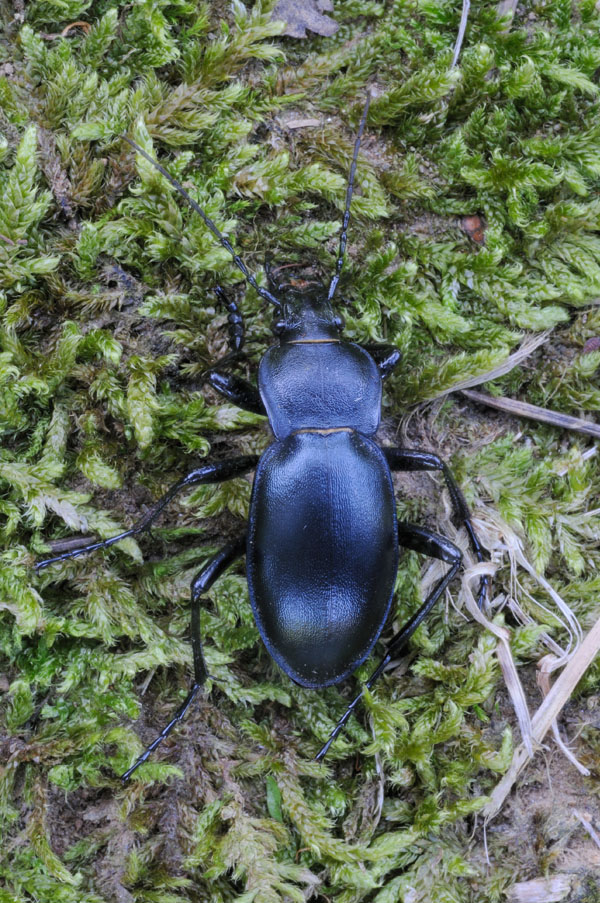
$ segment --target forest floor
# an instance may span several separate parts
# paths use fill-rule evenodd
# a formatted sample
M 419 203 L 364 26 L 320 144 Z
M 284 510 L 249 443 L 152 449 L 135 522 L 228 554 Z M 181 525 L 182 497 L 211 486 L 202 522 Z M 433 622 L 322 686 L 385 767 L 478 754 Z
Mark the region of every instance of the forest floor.
M 600 615 L 600 462 L 592 436 L 491 409 L 459 393 L 465 386 L 592 422 L 600 407 L 600 12 L 593 0 L 538 0 L 500 18 L 495 3 L 472 2 L 458 64 L 452 63 L 462 10 L 447 0 L 335 0 L 333 34 L 288 37 L 271 4 L 203 3 L 196 0 L 35 0 L 0 4 L 0 534 L 0 838 L 0 903 L 423 903 L 600 901 L 600 662 L 592 662 L 559 715 L 559 728 L 576 761 L 569 761 L 549 733 L 492 819 L 489 800 L 528 729 L 528 713 L 515 707 L 517 677 L 530 714 L 540 706 L 539 665 L 554 667 L 551 683 Z M 185 698 L 191 679 L 189 582 L 224 542 L 245 532 L 252 475 L 180 493 L 148 534 L 35 571 L 35 562 L 66 550 L 71 537 L 109 537 L 132 525 L 178 479 L 202 463 L 263 451 L 272 440 L 265 418 L 239 409 L 206 386 L 204 371 L 228 351 L 227 314 L 212 291 L 218 281 L 237 302 L 246 322 L 246 344 L 233 369 L 255 384 L 259 360 L 273 340 L 269 305 L 243 281 L 229 254 L 166 180 L 121 138 L 126 133 L 178 178 L 236 248 L 262 287 L 266 252 L 285 278 L 327 280 L 334 269 L 352 151 L 368 88 L 372 98 L 360 155 L 338 305 L 349 340 L 401 348 L 403 360 L 385 383 L 379 443 L 435 450 L 451 464 L 494 572 L 484 626 L 472 618 L 473 556 L 440 478 L 425 474 L 395 474 L 399 518 L 440 530 L 464 549 L 466 570 L 354 714 L 322 763 L 313 760 L 389 639 L 417 608 L 445 567 L 403 551 L 392 614 L 371 659 L 341 685 L 316 692 L 294 685 L 267 654 L 253 619 L 242 560 L 211 588 L 200 618 L 210 681 L 181 724 L 125 786 L 119 779 Z M 285 9 L 305 13 L 313 4 L 289 2 Z

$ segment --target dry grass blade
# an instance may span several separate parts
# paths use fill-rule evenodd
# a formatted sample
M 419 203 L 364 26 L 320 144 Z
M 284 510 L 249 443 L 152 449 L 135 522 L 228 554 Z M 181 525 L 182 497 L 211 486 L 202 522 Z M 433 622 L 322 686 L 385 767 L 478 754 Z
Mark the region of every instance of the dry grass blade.
M 452 64 L 452 68 L 456 66 L 459 58 L 466 29 L 468 17 L 470 9 L 470 0 L 463 0 L 461 16 L 457 38 L 454 49 Z
M 531 354 L 548 341 L 550 334 L 549 330 L 534 336 L 527 336 L 518 349 L 506 358 L 504 362 L 481 374 L 461 381 L 435 395 L 436 398 L 440 398 L 448 394 L 477 386 L 504 375 L 508 373 L 518 366 Z
M 536 420 L 563 429 L 579 432 L 600 439 L 600 426 L 582 419 L 509 398 L 491 396 L 483 393 L 462 389 L 461 394 L 471 400 L 517 416 Z
M 551 686 L 550 679 L 550 674 L 554 670 L 556 659 L 554 655 L 550 654 L 543 657 L 538 663 L 537 683 L 541 690 L 544 698 L 549 694 Z M 552 721 L 552 732 L 556 743 L 565 757 L 573 764 L 582 775 L 587 776 L 591 775 L 589 769 L 580 763 L 562 739 L 559 729 L 557 720 Z
M 509 31 L 518 5 L 518 0 L 500 0 L 497 5 L 497 18 L 503 18 L 510 15 L 511 18 L 506 22 L 505 31 Z
M 505 685 L 511 701 L 519 726 L 522 738 L 522 744 L 529 756 L 533 756 L 533 731 L 525 694 L 510 647 L 510 633 L 506 628 L 490 620 L 478 607 L 469 585 L 472 580 L 479 577 L 481 573 L 489 572 L 489 563 L 475 565 L 467 570 L 464 575 L 463 588 L 466 606 L 471 616 L 495 636 L 497 640 L 496 653 L 502 672 Z
M 573 814 L 581 823 L 587 832 L 590 837 L 600 850 L 600 838 L 589 821 L 577 810 L 573 808 Z
M 568 642 L 564 649 L 548 638 L 553 654 L 543 659 L 546 676 L 546 691 L 550 695 L 549 673 L 567 663 L 571 658 L 576 659 L 582 642 L 582 631 L 575 614 L 547 580 L 539 574 L 525 555 L 521 540 L 499 516 L 496 511 L 482 506 L 481 517 L 476 520 L 478 533 L 496 563 L 505 556 L 509 557 L 511 572 L 511 596 L 517 597 L 520 593 L 516 567 L 522 567 L 549 596 L 553 603 L 552 615 L 559 620 L 568 636 Z M 490 562 L 470 566 L 464 575 L 463 588 L 465 603 L 470 615 L 494 634 L 498 641 L 496 653 L 502 670 L 505 683 L 517 718 L 522 739 L 519 749 L 522 753 L 521 768 L 533 754 L 540 741 L 539 730 L 530 716 L 525 695 L 511 651 L 508 631 L 503 627 L 490 621 L 477 607 L 469 583 L 485 570 L 490 569 Z M 573 764 L 582 768 L 560 740 L 559 746 Z M 530 620 L 522 610 L 520 620 L 526 623 Z M 538 607 L 541 602 L 533 600 Z M 468 551 L 465 558 L 470 561 Z M 555 715 L 548 724 L 555 720 Z
M 535 714 L 532 719 L 533 737 L 540 744 L 559 713 L 569 699 L 575 687 L 600 650 L 600 619 L 598 619 L 569 661 Z M 494 790 L 489 802 L 482 811 L 488 821 L 497 814 L 529 757 L 525 745 L 521 744 L 515 751 L 510 768 Z
M 494 622 L 478 607 L 471 589 L 471 583 L 485 573 L 492 576 L 498 566 L 495 561 L 475 563 L 467 544 L 466 531 L 457 531 L 448 523 L 447 530 L 453 541 L 457 543 L 463 552 L 466 568 L 463 578 L 462 589 L 465 605 L 471 616 L 497 638 L 496 654 L 503 674 L 504 682 L 516 715 L 524 746 L 533 756 L 533 735 L 531 721 L 526 698 L 510 648 L 510 634 L 507 628 Z M 475 523 L 478 535 L 487 549 L 491 549 L 493 545 L 492 535 L 497 535 L 497 525 L 493 522 L 489 524 L 476 518 Z

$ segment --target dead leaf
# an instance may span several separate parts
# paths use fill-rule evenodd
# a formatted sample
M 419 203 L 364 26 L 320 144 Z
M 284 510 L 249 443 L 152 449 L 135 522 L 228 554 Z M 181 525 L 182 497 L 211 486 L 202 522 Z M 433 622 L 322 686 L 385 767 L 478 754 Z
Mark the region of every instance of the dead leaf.
M 483 245 L 485 242 L 485 221 L 478 215 L 473 215 L 469 216 L 466 216 L 461 219 L 461 226 L 470 239 L 478 244 Z
M 336 21 L 324 13 L 333 11 L 333 0 L 279 0 L 274 9 L 272 15 L 273 20 L 280 20 L 286 23 L 286 27 L 283 33 L 288 36 L 304 39 L 307 35 L 307 30 L 323 36 L 331 36 L 339 29 Z
M 291 119 L 285 122 L 285 126 L 290 130 L 308 127 L 315 127 L 320 125 L 321 123 L 319 119 L 309 118 L 303 119 Z
M 572 876 L 563 874 L 547 878 L 537 878 L 529 881 L 516 883 L 508 892 L 509 903 L 557 903 L 565 898 L 572 888 Z
M 87 36 L 91 29 L 91 23 L 84 21 L 76 21 L 67 25 L 61 32 L 61 36 L 65 36 L 74 28 L 79 28 L 83 30 Z
M 76 230 L 77 223 L 71 197 L 72 185 L 63 166 L 54 135 L 49 129 L 38 127 L 38 145 L 40 152 L 40 160 L 42 168 L 53 194 L 60 209 L 68 220 L 70 228 Z
M 590 338 L 585 342 L 582 353 L 587 354 L 600 349 L 600 337 L 595 336 Z

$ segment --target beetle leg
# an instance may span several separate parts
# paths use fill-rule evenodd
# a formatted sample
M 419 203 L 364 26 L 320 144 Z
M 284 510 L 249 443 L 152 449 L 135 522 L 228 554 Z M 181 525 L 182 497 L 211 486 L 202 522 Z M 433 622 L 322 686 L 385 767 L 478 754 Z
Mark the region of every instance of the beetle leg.
M 224 546 L 205 566 L 194 578 L 191 585 L 191 637 L 194 667 L 194 679 L 191 689 L 186 698 L 167 725 L 136 761 L 121 777 L 122 782 L 127 782 L 135 770 L 146 761 L 154 750 L 184 717 L 190 705 L 209 676 L 203 656 L 200 626 L 200 600 L 228 567 L 246 551 L 246 534 Z
M 216 370 L 209 370 L 206 375 L 206 381 L 217 391 L 243 410 L 266 416 L 266 410 L 257 388 L 245 380 L 233 374 L 224 374 Z
M 218 284 L 214 289 L 216 295 L 229 312 L 228 317 L 229 344 L 232 351 L 205 373 L 205 380 L 220 393 L 244 410 L 267 416 L 265 409 L 257 389 L 245 380 L 234 375 L 221 373 L 219 369 L 222 365 L 238 355 L 244 343 L 245 331 L 243 317 L 235 300 L 230 300 L 222 287 Z
M 371 356 L 375 361 L 379 369 L 382 381 L 386 379 L 401 360 L 402 356 L 402 352 L 394 346 L 387 344 L 368 344 L 362 346 Z
M 35 565 L 35 570 L 39 571 L 54 563 L 79 556 L 102 548 L 106 548 L 123 539 L 146 532 L 162 511 L 178 492 L 191 486 L 202 484 L 217 483 L 240 476 L 256 467 L 259 459 L 258 455 L 249 455 L 217 462 L 197 469 L 193 471 L 172 486 L 165 494 L 150 510 L 146 515 L 136 522 L 132 528 L 105 540 L 86 545 L 80 548 L 65 552 L 53 558 L 41 561 Z
M 471 514 L 466 501 L 449 467 L 438 455 L 427 451 L 396 447 L 381 447 L 391 470 L 402 471 L 421 471 L 434 470 L 441 471 L 447 486 L 456 518 L 467 530 L 473 550 L 478 561 L 483 562 L 486 557 L 471 520 Z M 490 582 L 489 575 L 482 575 L 480 582 L 477 600 L 478 607 L 482 609 Z
M 268 284 L 270 290 L 274 292 L 280 291 L 281 287 L 274 275 L 273 262 L 272 254 L 265 254 L 264 269 Z
M 462 551 L 448 539 L 421 526 L 407 523 L 398 523 L 398 541 L 404 547 L 437 558 L 450 564 L 450 569 L 436 584 L 421 606 L 397 634 L 393 636 L 388 645 L 384 657 L 365 683 L 365 688 L 370 689 L 391 661 L 403 648 L 433 607 L 459 569 L 462 559 Z M 350 703 L 325 744 L 314 759 L 318 760 L 323 759 L 330 747 L 345 725 L 363 695 L 362 690 Z

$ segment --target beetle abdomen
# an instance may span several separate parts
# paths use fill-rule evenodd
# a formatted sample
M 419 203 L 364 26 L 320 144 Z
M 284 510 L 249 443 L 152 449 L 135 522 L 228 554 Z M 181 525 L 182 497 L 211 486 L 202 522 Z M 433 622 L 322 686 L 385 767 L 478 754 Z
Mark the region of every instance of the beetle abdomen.
M 395 508 L 391 478 L 384 456 L 374 443 L 354 431 L 346 430 L 325 434 L 311 431 L 294 434 L 283 441 L 274 443 L 262 456 L 254 480 L 248 537 L 247 566 L 250 597 L 259 631 L 271 655 L 293 680 L 306 687 L 323 687 L 343 680 L 367 657 L 381 631 L 390 608 L 397 569 L 398 550 Z

